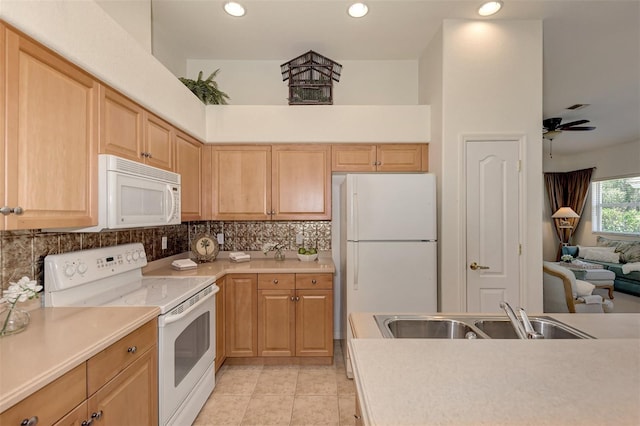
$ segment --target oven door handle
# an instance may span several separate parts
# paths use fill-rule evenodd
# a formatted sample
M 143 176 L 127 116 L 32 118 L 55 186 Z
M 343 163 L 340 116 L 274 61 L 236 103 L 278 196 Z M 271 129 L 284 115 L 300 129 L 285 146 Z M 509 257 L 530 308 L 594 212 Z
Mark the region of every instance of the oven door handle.
M 218 291 L 213 291 L 202 298 L 188 309 L 177 315 L 165 317 L 163 324 L 165 326 L 180 320 L 189 314 L 196 309 L 206 301 L 215 295 Z

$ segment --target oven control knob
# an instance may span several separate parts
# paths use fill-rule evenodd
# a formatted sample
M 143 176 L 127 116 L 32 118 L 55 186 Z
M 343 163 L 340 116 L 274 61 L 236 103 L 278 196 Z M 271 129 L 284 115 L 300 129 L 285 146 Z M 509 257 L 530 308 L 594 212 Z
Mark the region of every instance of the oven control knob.
M 72 277 L 75 273 L 75 268 L 73 264 L 69 264 L 69 263 L 65 265 L 64 272 L 67 277 Z
M 126 258 L 127 262 L 131 262 L 132 258 L 132 256 L 130 252 L 127 252 L 126 254 Z
M 144 259 L 146 258 L 146 254 L 145 254 L 144 250 L 142 250 L 138 253 L 140 253 L 140 259 Z
M 88 268 L 87 264 L 86 264 L 83 262 L 79 263 L 77 270 L 80 274 L 83 274 L 87 272 Z
M 134 251 L 133 254 L 133 260 L 136 261 L 138 260 L 140 256 L 139 251 Z

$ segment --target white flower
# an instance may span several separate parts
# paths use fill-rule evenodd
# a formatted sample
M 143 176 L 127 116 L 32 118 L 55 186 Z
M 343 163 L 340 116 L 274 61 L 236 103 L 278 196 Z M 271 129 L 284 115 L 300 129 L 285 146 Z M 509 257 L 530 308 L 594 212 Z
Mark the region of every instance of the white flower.
M 571 262 L 573 260 L 573 256 L 568 254 L 566 254 L 561 256 L 561 260 L 565 262 Z
M 31 280 L 25 276 L 20 279 L 17 283 L 10 282 L 9 288 L 3 291 L 3 296 L 0 301 L 5 301 L 13 305 L 14 305 L 18 302 L 23 302 L 38 296 L 38 292 L 42 290 L 43 286 L 37 284 L 36 280 Z
M 269 251 L 276 249 L 276 250 L 282 248 L 282 245 L 278 243 L 268 242 L 269 243 L 264 243 L 262 246 L 262 251 L 265 256 Z

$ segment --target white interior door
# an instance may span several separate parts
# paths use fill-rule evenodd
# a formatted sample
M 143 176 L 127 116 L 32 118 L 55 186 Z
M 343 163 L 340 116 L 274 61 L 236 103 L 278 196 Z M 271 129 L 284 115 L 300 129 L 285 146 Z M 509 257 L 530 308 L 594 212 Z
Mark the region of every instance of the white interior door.
M 466 152 L 466 254 L 467 312 L 500 312 L 499 302 L 505 300 L 518 306 L 520 296 L 519 233 L 519 144 L 517 140 L 501 141 L 488 140 L 484 141 L 469 140 L 465 142 Z

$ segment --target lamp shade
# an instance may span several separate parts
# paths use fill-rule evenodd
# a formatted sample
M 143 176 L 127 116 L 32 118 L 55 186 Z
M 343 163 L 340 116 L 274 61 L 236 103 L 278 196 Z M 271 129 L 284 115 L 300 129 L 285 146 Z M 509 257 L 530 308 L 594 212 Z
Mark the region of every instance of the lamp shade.
M 574 211 L 569 207 L 560 207 L 551 217 L 555 219 L 556 219 L 579 218 L 580 216 Z

